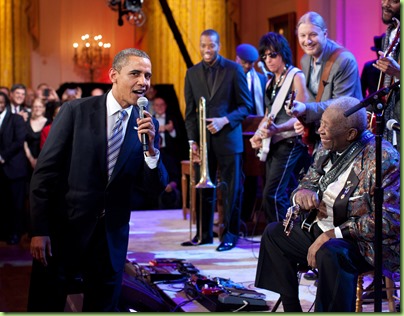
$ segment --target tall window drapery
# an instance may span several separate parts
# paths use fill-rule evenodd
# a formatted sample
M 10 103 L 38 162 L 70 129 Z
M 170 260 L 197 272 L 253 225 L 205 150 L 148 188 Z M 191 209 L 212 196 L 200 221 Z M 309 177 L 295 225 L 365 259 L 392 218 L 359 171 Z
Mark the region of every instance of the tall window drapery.
M 199 48 L 200 35 L 204 29 L 214 29 L 220 34 L 221 46 L 220 54 L 226 58 L 235 59 L 235 48 L 238 44 L 238 25 L 239 13 L 237 4 L 240 0 L 168 0 L 168 4 L 175 20 L 191 59 L 194 64 L 198 63 L 201 59 Z M 173 84 L 180 103 L 180 107 L 183 114 L 185 113 L 184 88 L 184 80 L 187 67 L 176 42 L 166 18 L 163 13 L 159 0 L 149 0 L 144 2 L 144 9 L 148 19 L 145 25 L 147 37 L 145 49 L 151 58 L 153 75 L 152 80 L 153 83 L 168 83 Z
M 29 87 L 31 83 L 31 50 L 37 46 L 38 42 L 38 20 L 39 15 L 38 0 L 0 0 L 0 85 L 10 87 L 16 83 L 22 83 Z

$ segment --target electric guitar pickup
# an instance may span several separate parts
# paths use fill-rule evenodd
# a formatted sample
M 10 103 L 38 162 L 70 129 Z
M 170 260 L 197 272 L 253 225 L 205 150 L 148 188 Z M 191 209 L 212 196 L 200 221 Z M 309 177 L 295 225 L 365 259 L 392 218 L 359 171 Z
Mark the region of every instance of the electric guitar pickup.
M 301 213 L 301 211 L 300 206 L 296 204 L 288 208 L 285 219 L 283 221 L 284 231 L 287 236 L 289 236 L 294 226 L 295 222 L 297 222 L 298 218 L 298 217 Z M 301 224 L 301 228 L 309 232 L 311 229 L 312 225 L 313 225 L 317 215 L 317 209 L 312 209 L 308 214 Z

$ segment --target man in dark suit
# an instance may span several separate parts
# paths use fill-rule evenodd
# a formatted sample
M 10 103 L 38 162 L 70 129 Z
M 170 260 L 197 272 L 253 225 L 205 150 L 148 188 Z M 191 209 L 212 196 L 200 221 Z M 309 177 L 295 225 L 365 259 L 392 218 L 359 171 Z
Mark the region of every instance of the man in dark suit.
M 200 50 L 202 61 L 189 69 L 186 74 L 185 85 L 186 117 L 185 121 L 188 139 L 196 141 L 193 151 L 199 160 L 199 147 L 201 139 L 199 133 L 199 121 L 197 110 L 201 97 L 206 98 L 206 120 L 207 127 L 206 136 L 207 140 L 205 144 L 208 157 L 209 175 L 214 183 L 218 169 L 220 176 L 221 189 L 223 196 L 224 229 L 217 251 L 224 251 L 232 249 L 237 243 L 239 231 L 242 186 L 242 154 L 243 150 L 242 129 L 241 123 L 252 110 L 252 102 L 246 79 L 241 66 L 232 61 L 226 59 L 219 55 L 220 45 L 219 34 L 214 30 L 209 29 L 202 32 L 200 39 Z M 202 209 L 202 228 L 202 232 L 199 231 L 199 217 L 197 213 L 197 234 L 192 241 L 183 243 L 184 246 L 196 244 L 213 243 L 213 204 Z
M 10 108 L 10 101 L 5 93 L 0 92 L 0 192 L 1 208 L 2 212 L 0 213 L 1 219 L 0 230 L 6 239 L 6 242 L 11 245 L 19 243 L 20 236 L 23 231 L 24 206 L 26 187 L 26 179 L 28 172 L 27 161 L 24 150 L 24 143 L 27 131 L 26 126 L 21 115 L 11 113 Z
M 42 150 L 32 177 L 31 188 L 31 210 L 32 230 L 31 253 L 34 257 L 29 295 L 28 311 L 63 311 L 67 294 L 71 289 L 71 280 L 82 280 L 83 302 L 83 312 L 117 311 L 128 242 L 130 211 L 142 207 L 143 196 L 149 193 L 156 197 L 163 191 L 167 183 L 167 173 L 159 158 L 158 143 L 158 124 L 146 110 L 142 120 L 136 105 L 139 97 L 144 96 L 150 85 L 151 73 L 151 60 L 145 52 L 132 48 L 123 50 L 115 56 L 109 75 L 113 89 L 104 95 L 69 101 L 63 105 L 53 124 L 47 140 Z M 148 149 L 142 149 L 141 135 L 146 135 Z
M 258 50 L 253 46 L 249 44 L 245 43 L 237 46 L 236 51 L 236 62 L 241 65 L 243 69 L 246 76 L 247 81 L 249 90 L 250 91 L 253 103 L 253 110 L 251 114 L 261 116 L 263 116 L 265 112 L 264 98 L 267 79 L 267 76 L 255 70 L 254 66 L 259 57 Z

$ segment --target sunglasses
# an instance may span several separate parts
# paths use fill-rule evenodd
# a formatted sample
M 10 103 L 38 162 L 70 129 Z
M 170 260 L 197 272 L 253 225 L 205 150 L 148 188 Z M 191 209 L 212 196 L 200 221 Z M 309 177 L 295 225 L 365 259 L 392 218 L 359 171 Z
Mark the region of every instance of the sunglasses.
M 268 57 L 272 58 L 273 59 L 277 57 L 279 53 L 277 52 L 269 52 L 271 53 L 261 55 L 261 59 L 264 60 Z

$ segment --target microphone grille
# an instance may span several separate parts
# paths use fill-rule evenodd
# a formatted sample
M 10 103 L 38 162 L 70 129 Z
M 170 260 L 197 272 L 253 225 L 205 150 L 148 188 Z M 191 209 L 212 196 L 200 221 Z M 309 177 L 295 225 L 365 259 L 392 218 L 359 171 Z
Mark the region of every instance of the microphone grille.
M 137 105 L 140 107 L 144 108 L 147 107 L 148 103 L 148 99 L 145 97 L 140 97 L 137 101 Z

